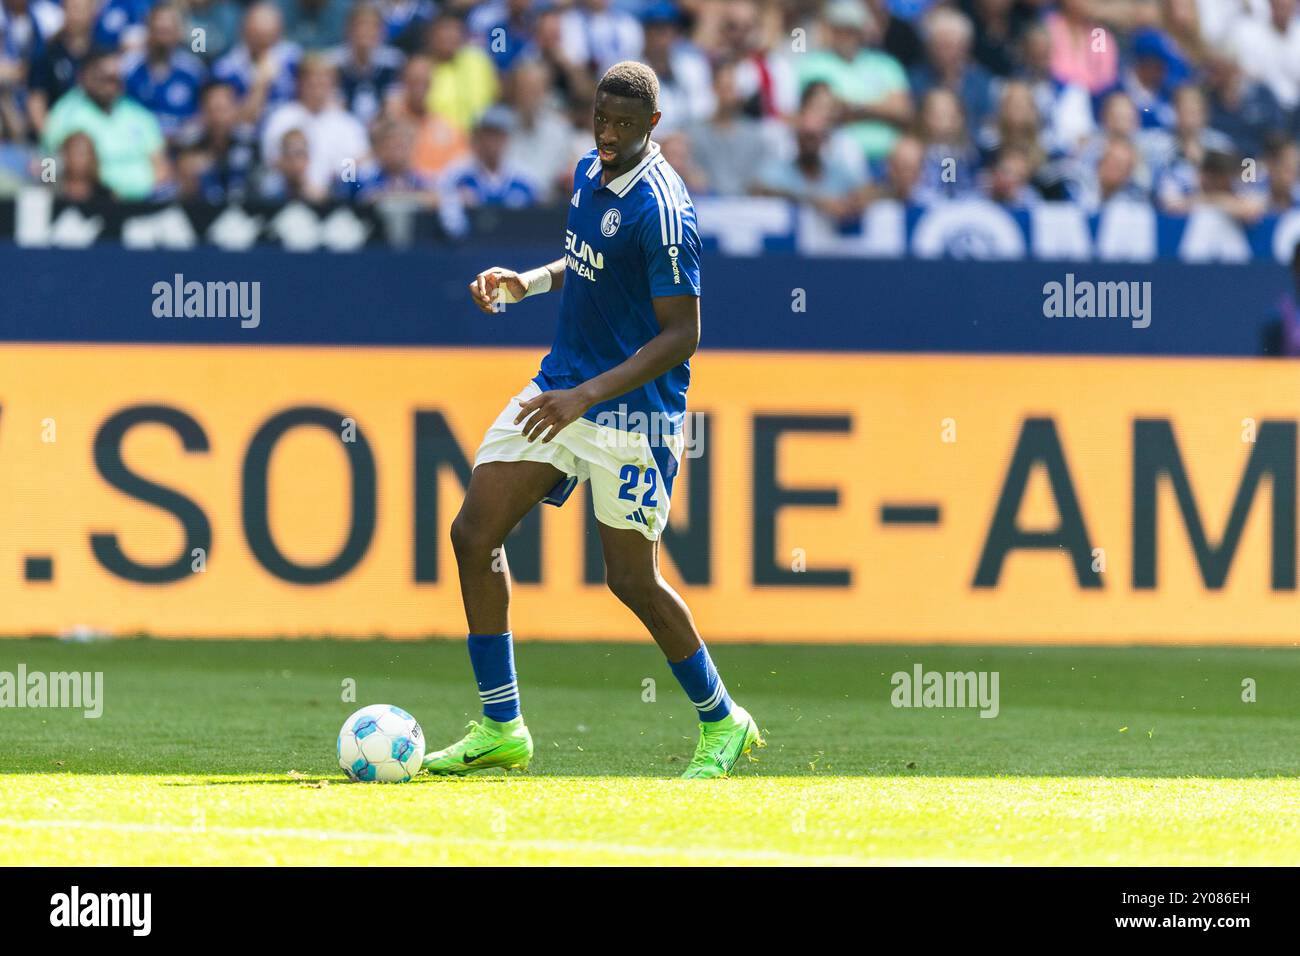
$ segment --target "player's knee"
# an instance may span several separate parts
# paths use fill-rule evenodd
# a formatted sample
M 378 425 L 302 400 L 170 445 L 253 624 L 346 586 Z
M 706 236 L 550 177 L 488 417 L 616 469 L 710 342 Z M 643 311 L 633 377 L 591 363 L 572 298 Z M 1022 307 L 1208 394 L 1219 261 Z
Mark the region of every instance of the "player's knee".
M 653 600 L 658 587 L 658 580 L 652 571 L 638 569 L 616 568 L 608 568 L 606 578 L 609 589 L 619 600 L 634 611 L 647 608 Z
M 483 526 L 461 511 L 451 523 L 450 535 L 454 551 L 459 559 L 488 552 L 496 546 Z

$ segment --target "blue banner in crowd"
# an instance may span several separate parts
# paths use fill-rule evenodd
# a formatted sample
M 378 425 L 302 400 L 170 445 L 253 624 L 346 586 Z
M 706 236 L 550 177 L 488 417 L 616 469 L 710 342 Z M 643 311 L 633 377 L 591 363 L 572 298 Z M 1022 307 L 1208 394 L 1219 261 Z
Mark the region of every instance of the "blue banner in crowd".
M 705 246 L 729 255 L 752 256 L 787 250 L 810 256 L 888 258 L 1126 262 L 1178 261 L 1196 263 L 1289 262 L 1300 237 L 1300 208 L 1243 225 L 1214 207 L 1202 207 L 1185 217 L 1166 216 L 1147 203 L 1116 200 L 1093 213 L 1073 203 L 1043 203 L 1028 209 L 1009 210 L 983 199 L 958 200 L 921 208 L 884 200 L 873 203 L 859 220 L 835 225 L 816 211 L 781 200 L 745 198 L 703 200 L 697 204 Z
M 1094 213 L 1072 203 L 1044 203 L 1027 210 L 1009 210 L 982 199 L 955 200 L 924 207 L 877 200 L 855 221 L 835 224 L 813 209 L 777 199 L 745 197 L 730 199 L 701 199 L 696 205 L 705 248 L 735 258 L 787 252 L 815 258 L 937 259 L 1139 263 L 1165 260 L 1198 263 L 1289 262 L 1300 237 L 1300 207 L 1244 226 L 1213 207 L 1203 207 L 1186 217 L 1163 216 L 1147 203 L 1115 201 Z M 114 243 L 137 249 L 213 247 L 233 251 L 273 246 L 293 251 L 352 251 L 368 246 L 453 245 L 533 242 L 545 243 L 562 234 L 565 210 L 545 208 L 514 210 L 487 208 L 473 212 L 468 235 L 450 236 L 437 213 L 410 206 L 287 203 L 225 206 L 112 203 L 85 206 L 56 200 L 47 190 L 24 190 L 15 201 L 0 202 L 0 237 L 28 247 L 76 248 Z

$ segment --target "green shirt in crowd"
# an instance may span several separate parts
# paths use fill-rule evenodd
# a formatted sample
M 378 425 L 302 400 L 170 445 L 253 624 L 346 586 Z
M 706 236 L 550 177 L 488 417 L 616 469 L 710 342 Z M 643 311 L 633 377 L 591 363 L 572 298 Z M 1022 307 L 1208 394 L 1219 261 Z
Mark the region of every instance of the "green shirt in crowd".
M 59 99 L 49 114 L 42 140 L 43 147 L 49 156 L 56 155 L 63 142 L 74 133 L 83 132 L 89 136 L 97 154 L 100 177 L 105 186 L 121 199 L 130 200 L 147 199 L 153 190 L 155 174 L 152 157 L 164 148 L 164 140 L 158 122 L 145 107 L 125 97 L 120 97 L 107 114 L 79 88 L 74 88 Z
M 851 61 L 827 50 L 814 51 L 798 58 L 801 62 L 798 73 L 800 91 L 815 81 L 825 82 L 835 96 L 851 105 L 859 106 L 875 104 L 894 92 L 908 90 L 907 76 L 901 65 L 890 54 L 863 48 Z M 899 134 L 895 127 L 882 121 L 862 121 L 846 125 L 844 129 L 854 138 L 870 160 L 882 159 L 890 153 Z

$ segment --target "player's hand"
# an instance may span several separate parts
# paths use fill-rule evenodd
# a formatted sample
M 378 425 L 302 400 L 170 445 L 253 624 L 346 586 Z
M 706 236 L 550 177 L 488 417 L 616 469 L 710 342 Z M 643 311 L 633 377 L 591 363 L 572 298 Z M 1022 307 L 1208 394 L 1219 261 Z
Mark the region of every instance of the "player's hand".
M 524 423 L 522 430 L 525 438 L 531 442 L 541 438 L 543 443 L 547 443 L 564 428 L 582 416 L 592 405 L 580 388 L 555 390 L 544 392 L 522 403 L 514 424 Z
M 506 303 L 517 302 L 523 299 L 527 290 L 525 284 L 516 272 L 500 267 L 493 267 L 479 274 L 469 286 L 471 296 L 477 306 L 486 313 L 493 313 L 499 298 Z M 503 290 L 506 294 L 499 297 L 498 288 Z

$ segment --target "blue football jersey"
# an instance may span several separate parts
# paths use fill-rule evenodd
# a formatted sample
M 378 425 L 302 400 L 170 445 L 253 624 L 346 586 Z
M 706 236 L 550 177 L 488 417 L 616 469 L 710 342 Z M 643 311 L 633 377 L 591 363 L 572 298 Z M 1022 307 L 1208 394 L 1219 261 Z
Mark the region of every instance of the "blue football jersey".
M 700 294 L 700 244 L 695 210 L 684 183 L 653 144 L 638 166 L 602 186 L 602 166 L 593 147 L 576 168 L 566 230 L 566 275 L 561 292 L 558 327 L 550 353 L 543 359 L 535 381 L 543 391 L 576 386 L 624 362 L 661 332 L 651 301 L 656 297 Z M 632 431 L 673 434 L 681 429 L 690 377 L 689 362 L 684 362 L 654 380 L 626 394 L 593 406 L 584 418 Z
M 171 137 L 198 112 L 200 91 L 207 79 L 207 68 L 199 58 L 185 50 L 175 50 L 170 56 L 166 66 L 160 69 L 151 64 L 142 53 L 136 52 L 125 57 L 122 68 L 126 93 L 154 113 L 165 135 Z

